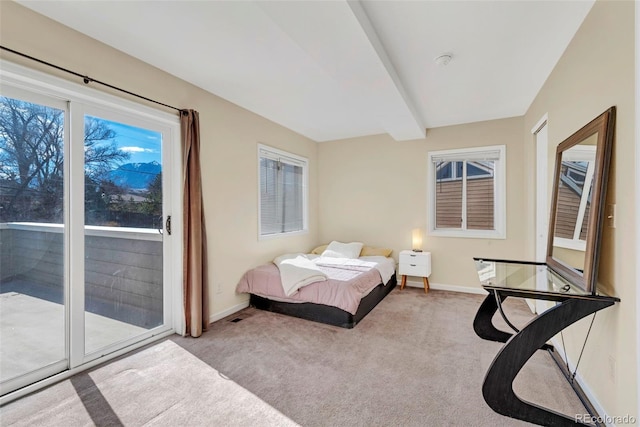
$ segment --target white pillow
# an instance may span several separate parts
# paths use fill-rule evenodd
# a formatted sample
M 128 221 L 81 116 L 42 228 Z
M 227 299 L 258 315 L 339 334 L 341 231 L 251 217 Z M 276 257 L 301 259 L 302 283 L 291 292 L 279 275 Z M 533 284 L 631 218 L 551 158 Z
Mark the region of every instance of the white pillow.
M 332 241 L 327 247 L 321 256 L 326 257 L 343 258 L 347 258 L 354 259 L 358 258 L 363 247 L 363 243 L 357 242 L 347 243 L 343 243 L 335 241 Z

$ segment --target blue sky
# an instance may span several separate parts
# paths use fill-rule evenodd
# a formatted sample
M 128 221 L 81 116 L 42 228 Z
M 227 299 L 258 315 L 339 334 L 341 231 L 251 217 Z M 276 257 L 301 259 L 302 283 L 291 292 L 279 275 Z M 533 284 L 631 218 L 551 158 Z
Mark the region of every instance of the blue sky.
M 116 135 L 114 140 L 120 149 L 129 153 L 131 158 L 125 163 L 146 163 L 154 161 L 161 163 L 161 149 L 162 135 L 158 132 L 145 129 L 107 120 L 100 118 L 96 118 L 105 122 L 111 129 L 115 131 Z

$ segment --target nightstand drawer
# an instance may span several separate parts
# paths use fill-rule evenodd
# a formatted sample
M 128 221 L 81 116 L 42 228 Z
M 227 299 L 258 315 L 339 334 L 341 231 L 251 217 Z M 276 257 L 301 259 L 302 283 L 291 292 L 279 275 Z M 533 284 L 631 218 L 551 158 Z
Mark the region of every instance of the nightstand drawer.
M 431 274 L 431 252 L 416 252 L 409 250 L 404 250 L 400 252 L 399 257 L 398 274 L 402 277 L 400 289 L 404 289 L 407 280 L 407 276 L 422 277 L 424 285 L 424 292 L 427 293 L 429 289 L 429 280 L 428 278 Z
M 430 275 L 429 266 L 425 265 L 421 265 L 400 263 L 399 266 L 399 275 L 405 275 L 419 277 L 426 277 Z
M 402 251 L 399 256 L 399 264 L 409 264 L 425 266 L 428 264 L 428 258 L 427 253 L 413 253 L 405 251 Z

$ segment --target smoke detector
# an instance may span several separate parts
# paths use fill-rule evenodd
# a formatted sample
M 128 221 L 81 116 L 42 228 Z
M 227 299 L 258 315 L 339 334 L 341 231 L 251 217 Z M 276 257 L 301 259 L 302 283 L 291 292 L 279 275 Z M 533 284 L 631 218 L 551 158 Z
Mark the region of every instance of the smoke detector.
M 452 54 L 450 53 L 444 53 L 434 58 L 434 62 L 439 66 L 445 66 L 450 62 L 452 58 Z

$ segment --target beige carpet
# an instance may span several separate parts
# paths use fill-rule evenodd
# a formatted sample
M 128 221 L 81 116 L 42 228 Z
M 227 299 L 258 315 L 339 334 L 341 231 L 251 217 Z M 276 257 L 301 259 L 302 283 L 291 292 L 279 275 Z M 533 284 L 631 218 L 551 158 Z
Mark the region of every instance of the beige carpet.
M 486 369 L 502 344 L 483 341 L 472 332 L 472 320 L 483 296 L 434 291 L 426 295 L 419 289 L 396 289 L 354 329 L 348 330 L 256 310 L 250 308 L 214 324 L 210 331 L 198 339 L 174 337 L 0 408 L 1 425 L 48 426 L 98 425 L 103 426 L 234 426 L 238 425 L 281 426 L 298 424 L 304 426 L 486 426 L 526 424 L 497 414 L 485 405 L 481 393 L 481 385 Z M 539 351 L 530 361 L 516 381 L 516 392 L 523 398 L 567 414 L 583 413 L 584 409 L 547 353 Z M 523 301 L 507 300 L 507 311 L 516 323 L 523 324 L 530 315 Z

